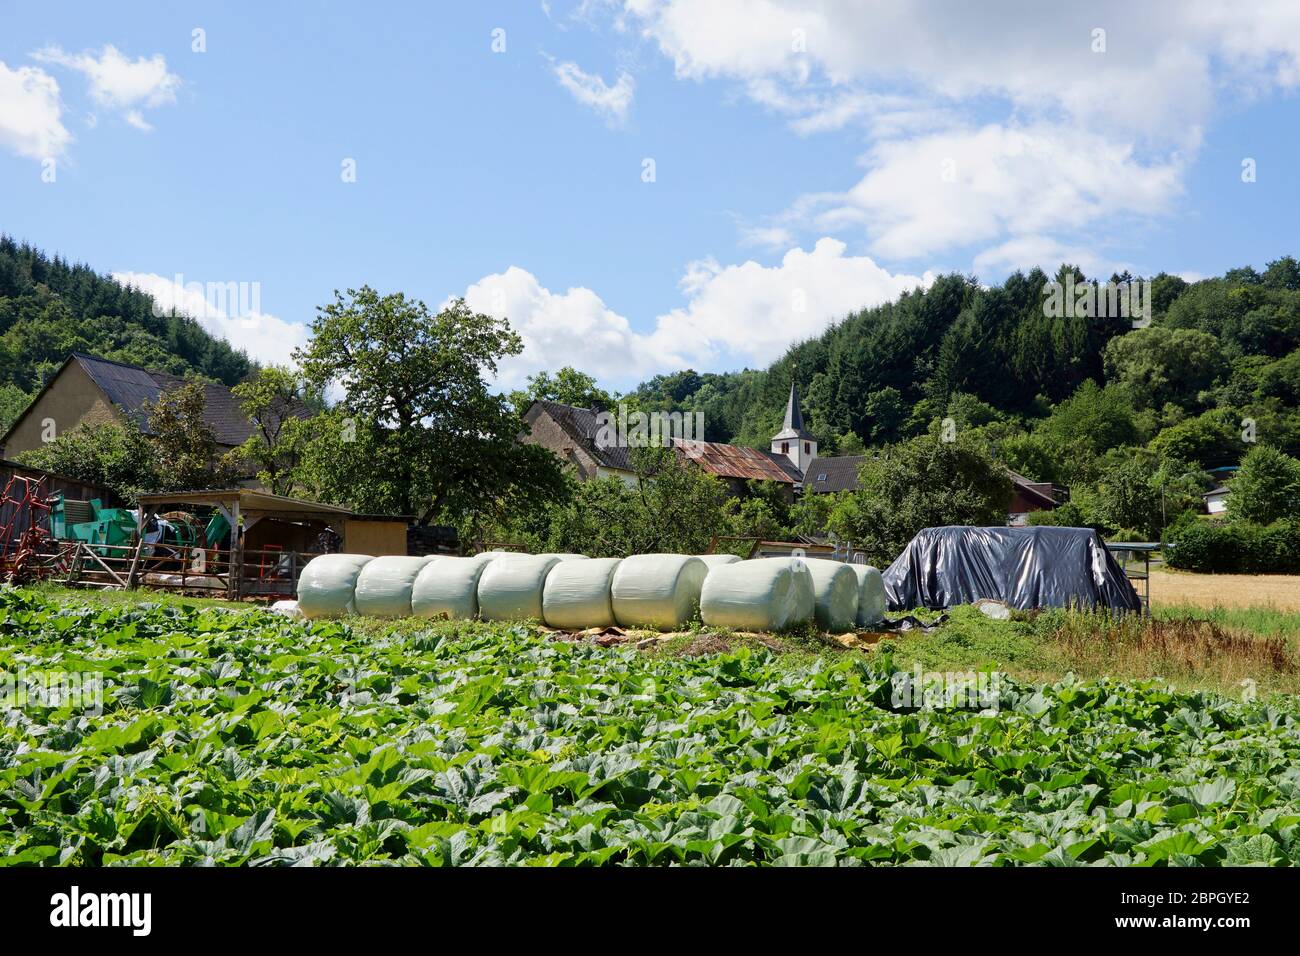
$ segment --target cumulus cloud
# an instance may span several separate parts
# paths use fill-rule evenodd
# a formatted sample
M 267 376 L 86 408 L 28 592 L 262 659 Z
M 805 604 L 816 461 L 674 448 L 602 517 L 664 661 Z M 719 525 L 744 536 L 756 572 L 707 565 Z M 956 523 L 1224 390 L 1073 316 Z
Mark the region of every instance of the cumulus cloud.
M 513 265 L 503 272 L 485 276 L 465 291 L 466 304 L 474 311 L 507 318 L 524 343 L 524 354 L 505 360 L 498 371 L 497 384 L 504 389 L 522 386 L 528 374 L 575 364 L 607 381 L 633 381 L 656 368 L 656 358 L 648 353 L 646 339 L 634 331 L 626 318 L 609 308 L 595 292 L 582 286 L 556 293 L 544 287 L 533 273 Z
M 1052 124 L 1017 127 L 992 124 L 981 128 L 953 130 L 910 139 L 884 141 L 867 155 L 868 173 L 846 193 L 806 195 L 791 214 L 825 232 L 859 226 L 871 236 L 871 251 L 883 256 L 906 259 L 935 254 L 964 246 L 1050 232 L 1073 234 L 1100 221 L 1166 213 L 1182 190 L 1184 161 L 1180 153 L 1158 162 L 1141 162 L 1131 145 L 1118 144 L 1102 136 Z
M 304 324 L 290 322 L 260 311 L 260 287 L 255 283 L 199 282 L 182 276 L 170 278 L 153 273 L 115 272 L 111 275 L 118 282 L 152 295 L 163 312 L 174 309 L 195 319 L 212 335 L 225 339 L 233 346 L 246 352 L 253 360 L 265 364 L 292 364 L 291 354 L 296 347 L 303 346 L 308 342 L 308 328 Z
M 38 61 L 61 66 L 83 74 L 88 80 L 91 97 L 101 107 L 118 110 L 129 124 L 145 131 L 152 128 L 144 118 L 142 110 L 174 103 L 181 79 L 169 70 L 164 55 L 131 59 L 111 45 L 106 45 L 99 54 L 88 52 L 70 54 L 55 46 L 48 46 L 31 55 Z
M 516 266 L 481 279 L 465 292 L 466 303 L 474 310 L 508 318 L 525 343 L 523 354 L 503 364 L 496 384 L 503 388 L 517 387 L 535 371 L 573 365 L 615 387 L 627 388 L 653 374 L 691 366 L 702 370 L 727 370 L 743 364 L 762 365 L 780 356 L 792 342 L 814 336 L 850 312 L 891 300 L 904 291 L 929 285 L 934 275 L 893 274 L 865 256 L 846 255 L 845 243 L 824 237 L 809 251 L 791 248 L 777 265 L 765 266 L 753 261 L 724 266 L 709 258 L 689 264 L 679 284 L 686 304 L 656 317 L 651 332 L 637 332 L 625 316 L 613 310 L 592 290 L 581 287 L 553 293 L 534 274 Z
M 629 73 L 621 72 L 613 85 L 608 85 L 600 75 L 585 72 L 574 61 L 552 62 L 551 69 L 559 84 L 572 95 L 577 102 L 594 110 L 612 124 L 617 125 L 626 121 L 634 97 L 635 81 Z
M 36 159 L 56 158 L 62 156 L 73 137 L 62 123 L 62 109 L 57 81 L 40 68 L 27 66 L 12 69 L 0 60 L 0 145 L 20 156 Z
M 730 81 L 753 101 L 781 116 L 802 136 L 855 127 L 872 137 L 864 177 L 836 194 L 812 190 L 785 211 L 780 223 L 792 233 L 821 234 L 848 223 L 863 230 L 878 256 L 916 257 L 967 244 L 986 244 L 989 262 L 1046 234 L 1059 245 L 1086 238 L 1079 230 L 1115 215 L 1153 218 L 1169 211 L 1217 108 L 1225 98 L 1300 87 L 1300 6 L 1290 0 L 1263 0 L 1246 16 L 1233 0 L 1157 0 L 1135 5 L 1124 0 L 1077 4 L 1027 4 L 1011 0 L 961 5 L 939 0 L 896 0 L 870 4 L 844 0 L 623 0 L 618 17 L 668 56 L 681 79 Z M 940 182 L 936 162 L 953 159 L 958 178 Z

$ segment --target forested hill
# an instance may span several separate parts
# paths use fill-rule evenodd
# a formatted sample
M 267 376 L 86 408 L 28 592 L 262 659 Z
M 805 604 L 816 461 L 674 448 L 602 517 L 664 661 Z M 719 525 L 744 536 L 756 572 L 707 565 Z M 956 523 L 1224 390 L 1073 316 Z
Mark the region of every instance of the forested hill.
M 717 374 L 678 373 L 651 379 L 632 394 L 647 405 L 703 412 L 708 438 L 764 447 L 778 428 L 793 369 L 802 390 L 806 419 L 828 453 L 896 441 L 926 431 L 936 420 L 951 415 L 959 425 L 996 431 L 1012 462 L 1032 469 L 1041 480 L 1066 479 L 1050 462 L 1081 442 L 1092 455 L 1121 446 L 1143 446 L 1178 428 L 1166 441 L 1195 432 L 1176 452 L 1207 467 L 1236 461 L 1234 440 L 1243 419 L 1255 421 L 1262 440 L 1296 453 L 1300 448 L 1300 264 L 1286 256 L 1260 272 L 1248 267 L 1194 283 L 1164 273 L 1151 279 L 1152 326 L 1135 330 L 1129 318 L 1051 317 L 1044 314 L 1044 272 L 1016 273 L 999 286 L 985 287 L 960 274 L 941 277 L 927 290 L 904 294 L 897 301 L 850 315 L 818 338 L 795 345 L 767 370 Z M 1075 267 L 1063 266 L 1052 279 L 1085 278 Z
M 154 315 L 154 298 L 138 290 L 128 288 L 84 265 L 75 265 L 0 235 L 0 419 L 12 406 L 25 407 L 26 397 L 41 386 L 44 376 L 64 361 L 70 352 L 80 351 L 178 374 L 192 372 L 232 385 L 247 375 L 251 367 L 248 358 L 225 341 L 209 334 L 197 321 L 182 315 Z

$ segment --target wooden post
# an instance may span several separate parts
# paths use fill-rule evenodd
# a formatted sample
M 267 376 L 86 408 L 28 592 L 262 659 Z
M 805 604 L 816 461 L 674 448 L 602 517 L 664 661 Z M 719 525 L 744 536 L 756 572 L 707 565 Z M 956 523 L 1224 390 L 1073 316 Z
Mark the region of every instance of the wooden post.
M 128 574 L 127 583 L 128 590 L 137 588 L 137 575 L 144 542 L 142 533 L 138 533 L 136 545 L 134 553 Z
M 231 539 L 230 557 L 228 565 L 228 592 L 231 600 L 238 601 L 242 595 L 242 579 L 243 568 L 241 530 L 240 526 L 241 516 L 239 500 L 237 496 L 230 509 Z

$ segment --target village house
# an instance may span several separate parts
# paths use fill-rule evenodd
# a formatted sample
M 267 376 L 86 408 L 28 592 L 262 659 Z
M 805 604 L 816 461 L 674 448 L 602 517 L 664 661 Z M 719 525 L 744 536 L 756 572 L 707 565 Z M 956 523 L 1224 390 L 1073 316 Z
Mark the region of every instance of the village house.
M 781 430 L 771 438 L 769 451 L 675 436 L 666 440 L 679 456 L 724 479 L 735 496 L 745 493 L 745 482 L 751 479 L 775 481 L 784 487 L 789 501 L 799 493 L 823 494 L 857 490 L 859 469 L 866 456 L 818 456 L 818 440 L 805 426 L 796 385 L 791 385 Z M 528 428 L 520 440 L 543 446 L 571 465 L 582 480 L 614 476 L 633 484 L 637 480 L 626 443 L 612 440 L 603 425 L 610 418 L 599 409 L 587 409 L 538 399 L 523 416 Z M 1010 471 L 1014 489 L 1008 508 L 1008 525 L 1024 524 L 1029 512 L 1055 509 L 1064 492 L 1045 482 L 1036 482 Z
M 83 424 L 112 422 L 133 424 L 147 434 L 149 426 L 146 403 L 156 403 L 163 393 L 184 384 L 186 380 L 172 374 L 74 352 L 44 385 L 30 404 L 0 440 L 0 455 L 11 458 L 42 446 L 54 437 Z M 255 425 L 245 415 L 232 391 L 222 384 L 204 383 L 204 422 L 212 429 L 219 455 L 242 445 L 254 432 Z M 305 406 L 296 406 L 290 413 L 303 418 L 310 414 Z

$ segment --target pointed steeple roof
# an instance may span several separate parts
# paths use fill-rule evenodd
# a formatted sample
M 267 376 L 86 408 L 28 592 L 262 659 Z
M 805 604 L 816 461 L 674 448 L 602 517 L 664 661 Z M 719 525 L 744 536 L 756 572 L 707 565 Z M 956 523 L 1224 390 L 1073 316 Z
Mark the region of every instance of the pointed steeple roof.
M 778 441 L 795 439 L 804 440 L 815 440 L 815 436 L 805 429 L 803 418 L 800 407 L 797 385 L 792 379 L 790 392 L 785 411 L 782 430 L 771 441 Z

